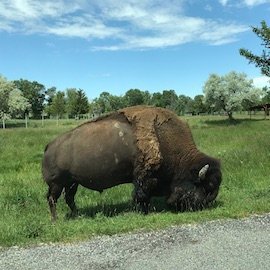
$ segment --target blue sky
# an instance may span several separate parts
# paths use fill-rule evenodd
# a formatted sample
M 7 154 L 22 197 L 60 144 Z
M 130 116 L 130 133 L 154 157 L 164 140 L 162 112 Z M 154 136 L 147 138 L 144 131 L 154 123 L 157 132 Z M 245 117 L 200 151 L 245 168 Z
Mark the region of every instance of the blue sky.
M 252 32 L 250 26 L 260 26 L 260 22 L 265 19 L 269 26 L 270 4 L 269 0 L 160 0 L 79 0 L 75 1 L 59 0 L 0 0 L 0 73 L 9 80 L 20 79 L 36 80 L 47 87 L 56 86 L 58 90 L 74 87 L 84 89 L 90 99 L 97 97 L 101 92 L 106 91 L 116 95 L 121 95 L 131 88 L 137 88 L 154 92 L 173 89 L 179 94 L 184 94 L 193 97 L 198 94 L 202 94 L 203 85 L 211 73 L 223 75 L 233 70 L 246 73 L 250 79 L 254 79 L 254 84 L 261 87 L 267 84 L 267 79 L 260 74 L 260 70 L 239 55 L 239 47 L 247 48 L 258 54 L 262 52 L 261 40 Z

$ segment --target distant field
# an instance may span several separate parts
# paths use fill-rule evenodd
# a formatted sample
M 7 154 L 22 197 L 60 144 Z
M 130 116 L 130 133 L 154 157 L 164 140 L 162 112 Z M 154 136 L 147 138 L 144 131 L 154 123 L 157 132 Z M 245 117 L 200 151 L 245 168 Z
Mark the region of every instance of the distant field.
M 236 123 L 229 124 L 225 117 L 215 116 L 185 117 L 191 127 L 198 148 L 204 152 L 220 159 L 222 163 L 223 181 L 220 193 L 216 203 L 213 208 L 197 212 L 173 213 L 167 209 L 162 200 L 153 199 L 151 213 L 146 216 L 134 211 L 131 201 L 132 185 L 123 185 L 105 191 L 101 194 L 84 188 L 79 188 L 76 196 L 76 200 L 79 210 L 79 217 L 71 220 L 65 216 L 69 211 L 62 197 L 57 205 L 59 220 L 55 225 L 51 225 L 49 211 L 45 197 L 47 190 L 47 186 L 43 181 L 41 175 L 41 161 L 45 145 L 56 136 L 74 127 L 83 121 L 61 120 L 58 127 L 55 121 L 47 120 L 42 128 L 41 121 L 30 121 L 28 129 L 23 128 L 23 122 L 8 122 L 6 130 L 0 130 L 0 246 L 4 246 L 34 244 L 42 242 L 73 241 L 86 239 L 98 234 L 112 234 L 142 229 L 150 230 L 183 223 L 191 223 L 220 218 L 234 218 L 247 216 L 251 214 L 270 212 L 270 120 L 263 120 L 262 115 L 253 116 L 250 121 L 248 115 L 238 115 Z

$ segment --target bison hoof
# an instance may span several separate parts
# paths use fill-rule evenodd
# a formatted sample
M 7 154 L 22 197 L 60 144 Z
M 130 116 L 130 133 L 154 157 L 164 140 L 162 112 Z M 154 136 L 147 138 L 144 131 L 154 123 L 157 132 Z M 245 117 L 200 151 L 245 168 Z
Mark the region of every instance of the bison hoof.
M 69 219 L 76 219 L 74 218 L 78 217 L 78 210 L 77 209 L 72 211 L 68 214 L 67 214 L 66 218 Z
M 138 212 L 140 212 L 144 214 L 145 215 L 147 215 L 149 212 L 149 203 L 143 202 L 139 202 L 141 203 L 137 203 L 137 207 L 136 207 Z

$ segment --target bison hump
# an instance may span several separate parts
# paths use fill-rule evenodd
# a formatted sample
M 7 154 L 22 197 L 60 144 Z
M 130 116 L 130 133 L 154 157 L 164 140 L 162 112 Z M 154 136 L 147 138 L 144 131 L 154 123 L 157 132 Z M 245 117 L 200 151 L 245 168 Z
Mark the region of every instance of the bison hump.
M 139 164 L 143 164 L 143 169 L 150 171 L 156 170 L 160 167 L 162 160 L 159 141 L 157 136 L 156 129 L 162 123 L 169 120 L 169 117 L 162 108 L 158 108 L 143 106 L 134 106 L 136 107 L 131 107 L 120 110 L 120 113 L 124 114 L 127 119 L 132 125 L 134 129 L 136 140 L 137 147 L 139 151 L 138 160 Z

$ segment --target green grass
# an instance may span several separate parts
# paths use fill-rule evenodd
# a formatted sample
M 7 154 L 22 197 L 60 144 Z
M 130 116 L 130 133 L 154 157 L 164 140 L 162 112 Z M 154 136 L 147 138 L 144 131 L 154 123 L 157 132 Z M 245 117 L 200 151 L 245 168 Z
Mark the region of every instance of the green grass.
M 64 242 L 88 239 L 94 235 L 118 233 L 144 229 L 150 230 L 178 224 L 200 222 L 212 219 L 223 218 L 235 218 L 247 216 L 256 213 L 270 212 L 270 167 L 269 163 L 270 155 L 269 141 L 270 131 L 270 121 L 257 119 L 252 120 L 240 118 L 232 124 L 222 117 L 186 117 L 191 127 L 194 138 L 199 149 L 208 154 L 219 158 L 222 162 L 223 182 L 216 204 L 212 208 L 197 212 L 175 213 L 169 211 L 162 200 L 153 199 L 151 214 L 145 216 L 134 211 L 131 201 L 132 185 L 119 186 L 105 191 L 101 194 L 81 187 L 77 192 L 76 199 L 80 215 L 75 219 L 68 219 L 67 214 L 69 210 L 62 197 L 58 202 L 57 209 L 59 218 L 56 224 L 51 224 L 49 211 L 46 200 L 47 185 L 43 181 L 41 175 L 41 161 L 45 145 L 53 138 L 78 124 L 78 122 L 72 121 L 60 122 L 59 128 L 54 121 L 46 122 L 45 127 L 41 127 L 40 121 L 32 121 L 29 128 L 9 128 L 0 132 L 0 246 L 25 245 L 43 242 Z

